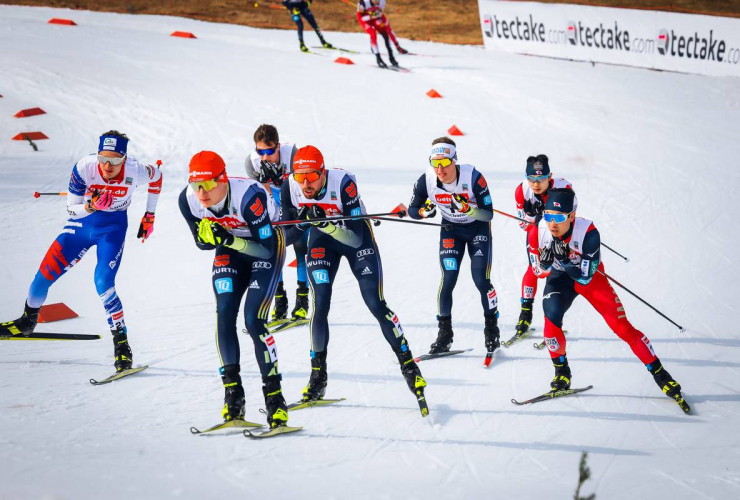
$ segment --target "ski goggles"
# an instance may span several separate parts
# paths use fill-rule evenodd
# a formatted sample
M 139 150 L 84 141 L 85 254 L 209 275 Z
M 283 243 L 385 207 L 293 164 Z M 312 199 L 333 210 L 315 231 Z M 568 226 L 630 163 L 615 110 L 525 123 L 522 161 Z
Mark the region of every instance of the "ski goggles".
M 430 157 L 429 163 L 430 161 L 430 165 L 434 168 L 442 168 L 447 167 L 452 164 L 452 160 L 451 158 L 447 158 L 431 159 Z
M 198 192 L 201 188 L 206 192 L 210 191 L 216 187 L 219 182 L 224 182 L 219 179 L 223 176 L 220 174 L 216 178 L 198 181 L 194 181 L 189 183 L 194 192 Z
M 294 173 L 293 176 L 294 180 L 300 184 L 306 181 L 310 183 L 317 181 L 321 176 L 321 171 L 310 171 L 308 172 Z
M 125 155 L 121 157 L 111 157 L 105 156 L 98 154 L 97 157 L 98 162 L 102 165 L 109 162 L 113 166 L 119 166 L 125 161 L 126 157 Z
M 268 156 L 272 155 L 278 150 L 278 146 L 273 146 L 275 147 L 265 149 L 261 149 L 257 148 L 256 149 L 257 154 L 260 156 L 268 155 Z
M 543 212 L 543 218 L 546 223 L 554 222 L 558 224 L 565 222 L 570 214 L 570 213 L 566 214 L 560 213 L 555 214 Z
M 549 179 L 549 175 L 542 175 L 536 176 L 538 175 L 530 176 L 528 174 L 527 179 L 529 181 L 535 183 L 545 182 Z

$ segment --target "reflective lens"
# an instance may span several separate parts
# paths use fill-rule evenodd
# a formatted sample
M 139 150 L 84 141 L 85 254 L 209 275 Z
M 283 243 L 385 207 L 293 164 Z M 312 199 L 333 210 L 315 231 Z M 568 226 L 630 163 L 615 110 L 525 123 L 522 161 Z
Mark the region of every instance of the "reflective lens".
M 546 223 L 554 222 L 559 224 L 565 222 L 570 214 L 565 214 L 559 213 L 555 214 L 547 213 L 543 213 L 543 218 Z
M 112 166 L 117 166 L 122 164 L 126 157 L 125 156 L 121 157 L 111 157 L 105 156 L 98 154 L 97 158 L 100 164 L 102 165 L 109 162 Z
M 260 156 L 269 155 L 267 156 L 273 155 L 278 148 L 277 146 L 274 147 L 265 149 L 261 149 L 257 148 L 256 149 L 257 154 Z
M 213 189 L 218 185 L 218 181 L 215 179 L 211 179 L 207 180 L 193 182 L 190 182 L 190 186 L 192 187 L 193 191 L 197 193 L 200 188 L 207 192 Z
M 430 163 L 433 168 L 437 168 L 446 167 L 452 164 L 452 159 L 448 158 L 441 158 L 439 159 L 430 159 Z
M 527 176 L 527 180 L 534 183 L 545 182 L 549 179 L 549 175 L 541 175 L 539 176 Z
M 303 173 L 294 173 L 293 176 L 294 180 L 300 184 L 307 180 L 310 183 L 317 181 L 321 177 L 321 172 L 317 171 L 310 171 Z

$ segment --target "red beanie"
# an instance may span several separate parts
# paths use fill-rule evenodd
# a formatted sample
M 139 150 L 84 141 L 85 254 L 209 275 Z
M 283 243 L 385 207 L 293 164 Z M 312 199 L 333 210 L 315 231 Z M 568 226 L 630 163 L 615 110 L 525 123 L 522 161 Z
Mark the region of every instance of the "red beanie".
M 325 169 L 323 156 L 319 150 L 313 146 L 309 145 L 297 150 L 293 160 L 293 171 L 295 172 L 301 170 L 323 171 Z
M 226 182 L 227 180 L 225 162 L 217 153 L 210 151 L 201 151 L 193 156 L 189 165 L 189 182 L 192 182 L 215 179 L 222 176 L 221 181 Z

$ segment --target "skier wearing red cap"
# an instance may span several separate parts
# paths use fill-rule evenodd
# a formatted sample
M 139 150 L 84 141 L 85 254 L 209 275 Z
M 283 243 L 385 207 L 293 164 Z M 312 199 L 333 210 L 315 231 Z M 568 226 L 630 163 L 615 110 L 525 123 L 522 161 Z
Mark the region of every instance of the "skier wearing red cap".
M 254 351 L 262 377 L 268 425 L 273 428 L 287 425 L 288 416 L 286 405 L 282 394 L 276 344 L 266 325 L 269 307 L 276 289 L 285 256 L 285 240 L 281 229 L 272 230 L 271 221 L 279 218 L 278 209 L 272 198 L 258 181 L 242 178 L 228 179 L 224 160 L 212 151 L 202 151 L 192 157 L 189 167 L 189 185 L 180 193 L 179 206 L 198 247 L 203 250 L 216 250 L 212 270 L 212 282 L 217 311 L 217 347 L 221 363 L 220 372 L 225 390 L 224 404 L 222 414 L 224 421 L 244 419 L 245 410 L 245 395 L 240 375 L 240 352 L 236 323 L 242 297 L 246 294 L 244 312 L 246 329 L 254 344 Z
M 563 317 L 577 296 L 581 295 L 595 308 L 615 334 L 626 343 L 653 376 L 656 383 L 666 395 L 674 399 L 687 414 L 690 410 L 681 393 L 681 386 L 672 378 L 656 355 L 650 340 L 630 323 L 620 300 L 604 273 L 604 267 L 600 260 L 600 235 L 592 221 L 576 216 L 576 197 L 572 189 L 551 189 L 543 209 L 542 220 L 528 234 L 528 251 L 530 263 L 535 275 L 546 280 L 543 298 L 543 306 L 545 317 L 544 337 L 555 369 L 555 376 L 550 385 L 553 393 L 570 389 L 571 383 L 571 372 L 566 354 L 566 341 L 562 329 Z
M 347 171 L 326 168 L 321 152 L 315 146 L 307 146 L 298 150 L 294 158 L 292 175 L 281 193 L 282 220 L 307 220 L 307 223 L 293 227 L 286 234 L 287 242 L 300 237 L 303 231 L 309 231 L 307 263 L 309 281 L 314 298 L 314 312 L 310 321 L 311 344 L 311 375 L 302 397 L 303 402 L 323 399 L 327 384 L 327 351 L 329 336 L 328 316 L 334 282 L 341 258 L 345 257 L 358 283 L 365 303 L 378 322 L 384 336 L 398 358 L 403 375 L 411 391 L 416 395 L 422 414 L 427 416 L 428 410 L 424 396 L 425 381 L 413 358 L 398 318 L 385 302 L 382 286 L 382 267 L 378 248 L 375 242 L 371 223 L 366 219 L 360 219 L 332 222 L 323 219 L 333 216 L 359 216 L 366 213 L 358 189 L 355 177 Z
M 93 246 L 97 247 L 97 264 L 95 270 L 95 286 L 104 306 L 109 327 L 113 336 L 115 365 L 117 373 L 131 368 L 133 356 L 128 340 L 122 304 L 116 292 L 115 279 L 121 263 L 126 232 L 128 226 L 127 211 L 136 187 L 143 184 L 149 185 L 146 212 L 141 221 L 137 237 L 144 241 L 152 234 L 156 207 L 162 184 L 162 174 L 157 167 L 142 164 L 127 154 L 128 136 L 112 129 L 100 136 L 98 153 L 86 156 L 77 162 L 72 169 L 67 198 L 67 211 L 70 217 L 61 233 L 48 250 L 30 287 L 23 317 L 0 325 L 0 336 L 31 334 L 36 327 L 40 310 L 46 299 L 50 287 L 82 258 Z
M 383 38 L 387 49 L 389 60 L 392 66 L 397 67 L 399 63 L 395 60 L 390 43 L 391 40 L 400 54 L 407 54 L 408 52 L 400 46 L 390 25 L 390 23 L 383 11 L 386 4 L 386 0 L 358 0 L 356 17 L 361 27 L 370 35 L 372 52 L 376 57 L 377 64 L 382 68 L 387 68 L 387 64 L 383 60 L 380 54 L 377 42 L 377 35 L 380 34 Z
M 519 218 L 529 222 L 520 222 L 520 227 L 525 231 L 535 228 L 540 222 L 544 205 L 547 201 L 549 189 L 572 188 L 571 183 L 564 178 L 553 178 L 549 165 L 549 159 L 545 154 L 534 156 L 529 156 L 526 161 L 526 179 L 515 189 L 515 199 Z M 537 289 L 537 278 L 528 264 L 522 280 L 521 295 L 521 310 L 513 341 L 517 340 L 526 334 L 532 322 L 532 310 Z

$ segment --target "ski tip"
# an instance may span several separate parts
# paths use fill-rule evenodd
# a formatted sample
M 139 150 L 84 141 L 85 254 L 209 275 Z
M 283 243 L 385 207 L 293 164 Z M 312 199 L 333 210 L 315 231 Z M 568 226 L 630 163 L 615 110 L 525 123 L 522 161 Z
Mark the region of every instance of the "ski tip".
M 418 362 L 422 361 L 422 358 L 420 357 L 415 357 L 414 360 L 414 362 L 418 363 Z
M 193 434 L 200 434 L 201 432 L 201 431 L 194 427 L 190 427 L 190 432 Z

